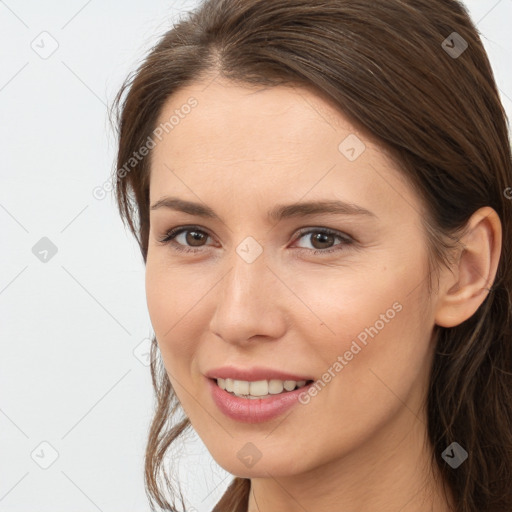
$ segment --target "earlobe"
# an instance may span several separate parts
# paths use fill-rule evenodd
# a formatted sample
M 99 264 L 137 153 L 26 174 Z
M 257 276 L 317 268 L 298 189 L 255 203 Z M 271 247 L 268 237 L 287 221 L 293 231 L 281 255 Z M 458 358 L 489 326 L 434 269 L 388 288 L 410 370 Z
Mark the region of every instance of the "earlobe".
M 437 325 L 444 327 L 453 327 L 460 324 L 472 316 L 478 309 L 489 293 L 495 278 L 501 253 L 502 237 L 502 229 L 499 217 L 495 210 L 487 206 L 481 208 L 472 215 L 467 224 L 467 231 L 460 241 L 461 248 L 456 262 L 450 272 L 447 270 L 443 275 L 437 302 L 435 321 Z

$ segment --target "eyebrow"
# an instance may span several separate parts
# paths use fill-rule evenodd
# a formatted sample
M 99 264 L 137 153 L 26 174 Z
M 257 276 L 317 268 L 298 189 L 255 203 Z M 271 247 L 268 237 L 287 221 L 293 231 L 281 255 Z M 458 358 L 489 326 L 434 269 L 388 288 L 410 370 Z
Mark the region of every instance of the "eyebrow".
M 328 200 L 324 201 L 316 201 L 296 203 L 285 205 L 277 205 L 270 210 L 267 215 L 269 221 L 278 222 L 287 218 L 298 217 L 302 217 L 319 214 L 333 214 L 354 216 L 357 215 L 378 218 L 374 213 L 360 206 L 353 203 L 349 203 L 339 200 Z M 211 208 L 203 204 L 184 200 L 174 197 L 163 197 L 157 201 L 151 206 L 151 210 L 156 210 L 160 208 L 166 208 L 196 216 L 207 218 L 224 222 Z

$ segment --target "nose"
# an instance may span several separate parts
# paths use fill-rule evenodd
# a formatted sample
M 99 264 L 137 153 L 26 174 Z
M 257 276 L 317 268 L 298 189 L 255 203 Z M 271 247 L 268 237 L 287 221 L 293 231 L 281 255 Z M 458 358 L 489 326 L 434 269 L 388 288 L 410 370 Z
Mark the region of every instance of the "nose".
M 211 332 L 229 343 L 243 345 L 261 338 L 268 341 L 282 338 L 286 329 L 285 296 L 287 289 L 273 271 L 269 268 L 263 254 L 250 264 L 235 253 L 230 261 L 231 267 L 218 284 L 216 299 L 217 303 L 210 324 Z

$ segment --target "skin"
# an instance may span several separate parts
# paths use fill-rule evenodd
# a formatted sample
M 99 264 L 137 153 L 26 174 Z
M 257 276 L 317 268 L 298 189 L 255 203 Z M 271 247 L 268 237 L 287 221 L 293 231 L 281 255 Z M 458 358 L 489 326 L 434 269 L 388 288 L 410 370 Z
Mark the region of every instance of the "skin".
M 435 343 L 431 333 L 435 324 L 451 327 L 470 317 L 484 300 L 495 276 L 501 247 L 501 226 L 496 212 L 487 206 L 474 213 L 453 268 L 441 270 L 439 287 L 430 297 L 427 290 L 428 266 L 426 240 L 421 223 L 422 204 L 384 149 L 356 127 L 327 99 L 306 88 L 239 86 L 221 79 L 187 86 L 168 99 L 159 119 L 163 123 L 193 95 L 199 103 L 152 151 L 150 199 L 152 205 L 167 195 L 208 205 L 222 218 L 222 222 L 164 208 L 151 210 L 146 286 L 149 313 L 170 381 L 191 423 L 218 464 L 232 474 L 252 479 L 248 511 L 399 510 L 403 512 L 449 511 L 450 494 L 445 499 L 439 483 L 429 469 L 430 447 L 426 434 L 425 398 Z M 403 306 L 306 406 L 299 404 L 287 413 L 269 422 L 250 424 L 234 421 L 219 412 L 208 391 L 204 372 L 228 364 L 243 367 L 260 365 L 319 378 L 345 353 L 360 333 L 377 322 L 395 302 Z M 334 199 L 352 202 L 373 212 L 375 217 L 322 214 L 269 222 L 265 214 L 277 204 Z M 195 226 L 205 234 L 196 241 L 189 231 L 175 238 L 174 244 L 199 249 L 198 253 L 183 253 L 160 241 L 172 227 Z M 340 142 L 354 133 L 367 147 L 355 161 L 349 161 L 338 149 Z M 263 253 L 251 264 L 237 254 L 236 247 L 249 235 L 263 247 Z M 335 237 L 318 241 L 317 233 L 297 234 L 301 228 L 330 228 L 354 239 L 350 245 Z M 236 455 L 250 441 L 262 455 L 258 462 L 248 469 Z M 328 254 L 313 254 L 314 250 L 341 249 Z

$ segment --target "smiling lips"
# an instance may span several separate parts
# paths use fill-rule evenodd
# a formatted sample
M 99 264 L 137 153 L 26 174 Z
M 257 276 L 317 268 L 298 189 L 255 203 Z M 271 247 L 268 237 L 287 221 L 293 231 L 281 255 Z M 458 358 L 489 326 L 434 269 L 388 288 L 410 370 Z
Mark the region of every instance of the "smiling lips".
M 278 416 L 298 402 L 298 396 L 314 381 L 308 376 L 301 376 L 261 367 L 243 369 L 232 367 L 223 367 L 206 372 L 213 400 L 221 411 L 227 416 L 238 421 L 249 423 L 255 423 L 269 420 Z

